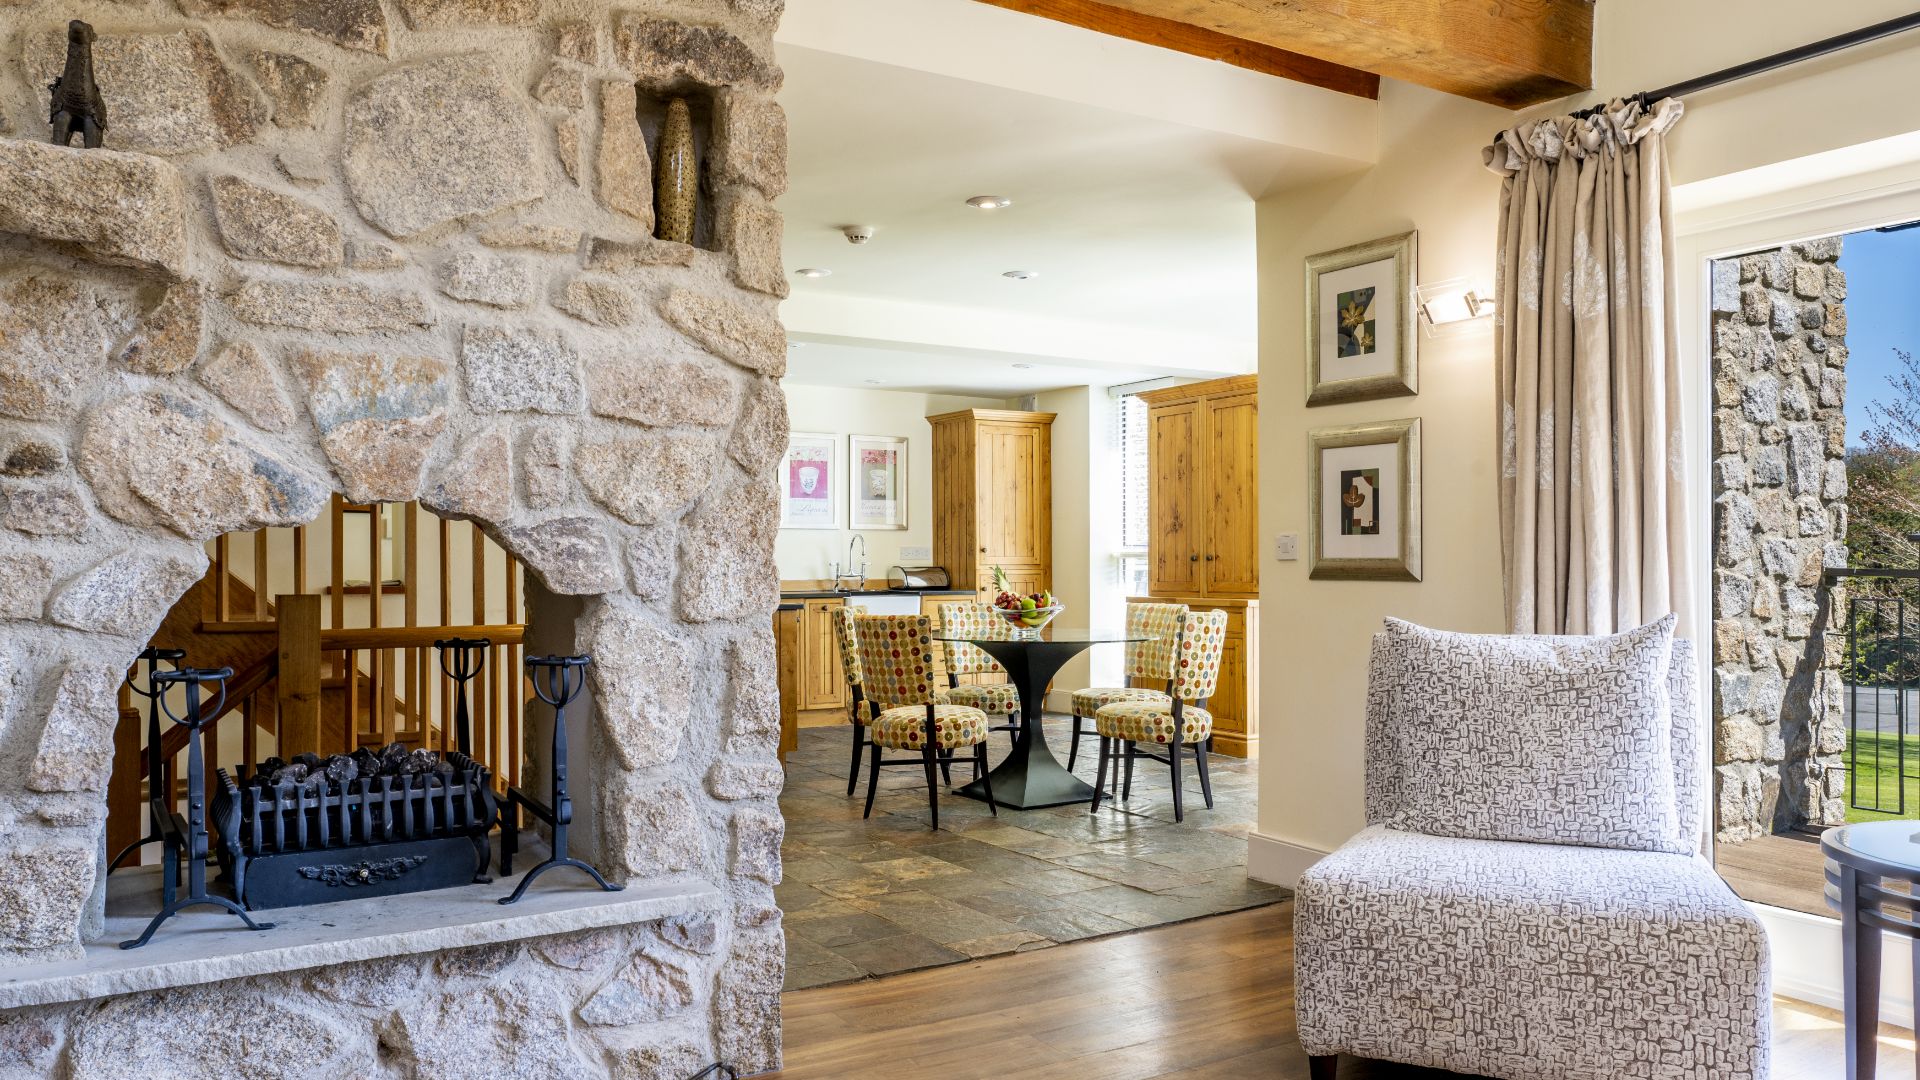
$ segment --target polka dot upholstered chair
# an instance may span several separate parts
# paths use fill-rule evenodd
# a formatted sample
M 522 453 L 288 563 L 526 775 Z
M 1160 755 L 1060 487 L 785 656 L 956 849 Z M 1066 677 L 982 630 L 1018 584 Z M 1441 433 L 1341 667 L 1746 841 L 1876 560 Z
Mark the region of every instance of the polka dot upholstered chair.
M 1005 674 L 1005 668 L 979 647 L 964 642 L 942 641 L 948 683 L 943 698 L 948 703 L 976 708 L 1003 721 L 992 729 L 1009 732 L 1010 740 L 1018 738 L 1020 706 L 1018 688 L 1009 682 L 963 684 L 959 680 L 962 675 Z M 938 608 L 943 632 L 948 635 L 991 636 L 1009 632 L 1008 624 L 990 605 L 974 602 L 941 603 Z
M 871 714 L 877 712 L 877 706 L 865 698 L 858 647 L 854 637 L 854 619 L 867 613 L 865 607 L 845 603 L 833 612 L 833 630 L 846 686 L 852 730 L 852 755 L 847 792 L 849 798 L 854 794 L 864 751 L 870 744 L 867 732 L 867 720 Z
M 931 620 L 924 615 L 900 616 L 857 616 L 853 621 L 866 697 L 879 708 L 868 724 L 871 747 L 865 816 L 871 815 L 881 766 L 921 764 L 927 781 L 932 828 L 938 829 L 938 768 L 942 753 L 971 747 L 976 773 L 983 778 L 989 809 L 997 816 L 986 766 L 987 715 L 977 708 L 940 702 L 933 669 Z M 883 760 L 882 748 L 915 752 L 916 757 Z
M 1125 647 L 1125 685 L 1121 687 L 1089 688 L 1076 691 L 1072 696 L 1072 734 L 1067 769 L 1071 771 L 1077 758 L 1078 745 L 1085 728 L 1090 726 L 1100 707 L 1121 702 L 1147 702 L 1170 703 L 1168 685 L 1174 676 L 1173 657 L 1176 640 L 1188 610 L 1184 604 L 1128 604 L 1126 628 L 1129 637 L 1143 637 L 1141 641 L 1129 641 Z
M 1173 654 L 1174 676 L 1170 702 L 1124 701 L 1100 707 L 1095 714 L 1096 731 L 1100 737 L 1100 754 L 1092 810 L 1097 813 L 1110 759 L 1119 752 L 1124 766 L 1121 800 L 1129 799 L 1134 759 L 1142 756 L 1167 763 L 1171 767 L 1172 793 L 1176 822 L 1183 820 L 1182 759 L 1187 747 L 1193 748 L 1205 803 L 1210 810 L 1213 806 L 1205 745 L 1212 733 L 1212 718 L 1205 705 L 1217 686 L 1226 632 L 1227 613 L 1218 610 L 1186 613 Z M 1165 757 L 1140 749 L 1142 744 L 1166 749 Z

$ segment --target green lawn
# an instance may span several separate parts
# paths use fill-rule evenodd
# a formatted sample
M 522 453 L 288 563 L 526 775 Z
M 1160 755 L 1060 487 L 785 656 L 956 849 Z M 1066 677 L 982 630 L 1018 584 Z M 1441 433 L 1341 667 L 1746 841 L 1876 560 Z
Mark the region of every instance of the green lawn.
M 1854 808 L 1855 803 L 1893 807 L 1899 805 L 1899 738 L 1892 735 L 1862 734 L 1851 737 L 1847 755 L 1842 758 L 1843 767 L 1850 764 L 1847 819 L 1849 823 L 1920 817 L 1920 738 L 1905 737 L 1905 813 L 1884 813 Z

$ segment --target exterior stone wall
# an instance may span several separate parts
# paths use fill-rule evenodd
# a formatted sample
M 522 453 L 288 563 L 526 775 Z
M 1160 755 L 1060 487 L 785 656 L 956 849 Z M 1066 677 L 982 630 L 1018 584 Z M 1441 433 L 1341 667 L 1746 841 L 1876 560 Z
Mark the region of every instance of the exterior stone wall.
M 58 1075 L 317 1075 L 314 1063 L 267 1065 L 278 1049 L 342 1062 L 325 1075 L 465 1075 L 454 1063 L 485 1050 L 484 1072 L 532 1076 L 684 1076 L 629 1044 L 652 1028 L 612 1029 L 595 1014 L 663 1024 L 660 1045 L 723 1055 L 745 1075 L 777 1066 L 783 949 L 772 889 L 780 878 L 775 666 L 769 615 L 776 600 L 774 463 L 785 445 L 780 217 L 769 203 L 785 189 L 785 132 L 770 41 L 781 0 L 9 0 L 0 9 L 0 415 L 0 864 L 0 965 L 78 958 L 99 911 L 105 802 L 120 677 L 173 603 L 207 568 L 202 543 L 219 533 L 312 521 L 336 490 L 357 501 L 418 499 L 439 514 L 476 520 L 576 615 L 570 644 L 593 655 L 589 738 L 576 744 L 575 777 L 592 793 L 587 851 L 616 880 L 704 877 L 730 898 L 724 919 L 598 936 L 578 964 L 554 958 L 550 944 L 383 963 L 364 972 L 263 979 L 0 1015 L 0 1047 L 23 1047 Z M 652 239 L 651 157 L 669 96 L 690 97 L 704 181 L 693 246 Z M 47 82 L 60 71 L 68 18 L 97 27 L 96 70 L 109 113 L 105 150 L 60 149 L 46 142 Z M 230 1049 L 239 1059 L 206 1065 L 216 1027 L 308 1033 Z M 433 989 L 405 1007 L 366 998 L 388 981 Z M 334 988 L 334 977 L 372 987 L 359 995 Z
M 1823 570 L 1846 565 L 1846 279 L 1838 264 L 1841 240 L 1833 238 L 1718 262 L 1713 269 L 1715 563 L 1714 568 L 1717 838 L 1732 843 L 1803 825 L 1837 825 L 1845 820 L 1844 728 L 1838 640 L 1827 637 Z

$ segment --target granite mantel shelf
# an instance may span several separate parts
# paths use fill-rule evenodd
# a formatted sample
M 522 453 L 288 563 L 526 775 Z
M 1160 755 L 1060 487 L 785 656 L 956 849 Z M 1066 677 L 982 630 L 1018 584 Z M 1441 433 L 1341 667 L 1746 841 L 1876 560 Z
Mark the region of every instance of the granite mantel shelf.
M 498 943 L 599 928 L 648 922 L 698 912 L 725 912 L 726 896 L 709 882 L 695 878 L 630 883 L 622 892 L 603 892 L 563 871 L 547 875 L 516 905 L 502 906 L 495 902 L 511 891 L 519 875 L 482 885 L 255 913 L 255 918 L 275 922 L 273 930 L 245 931 L 233 915 L 212 907 L 190 909 L 166 923 L 146 947 L 122 951 L 117 943 L 137 936 L 159 906 L 159 867 L 147 866 L 119 871 L 110 877 L 105 935 L 87 946 L 82 958 L 0 969 L 0 1010 L 83 1000 L 359 961 Z M 531 844 L 522 856 L 530 867 L 545 855 Z

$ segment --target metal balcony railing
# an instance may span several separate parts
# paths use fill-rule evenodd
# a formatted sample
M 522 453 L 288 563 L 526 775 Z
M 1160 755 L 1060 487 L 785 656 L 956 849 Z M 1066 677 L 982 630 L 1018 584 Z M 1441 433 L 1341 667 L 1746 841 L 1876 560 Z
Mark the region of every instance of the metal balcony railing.
M 1920 810 L 1909 806 L 1908 784 L 1920 780 L 1920 569 L 1839 568 L 1827 571 L 1826 585 L 1848 584 L 1839 630 L 1844 651 L 1840 669 L 1848 737 L 1846 756 L 1849 802 L 1852 809 L 1903 816 Z

